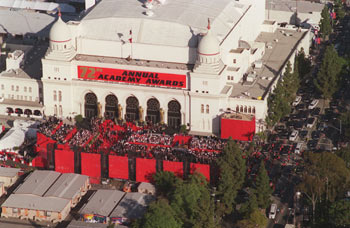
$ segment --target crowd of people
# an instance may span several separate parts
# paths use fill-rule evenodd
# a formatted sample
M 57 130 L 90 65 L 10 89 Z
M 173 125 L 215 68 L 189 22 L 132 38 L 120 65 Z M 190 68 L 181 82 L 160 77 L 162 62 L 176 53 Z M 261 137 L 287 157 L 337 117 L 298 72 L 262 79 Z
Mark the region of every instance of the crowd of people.
M 66 138 L 67 134 L 73 130 L 76 126 L 65 124 L 60 124 L 60 120 L 51 116 L 46 122 L 42 123 L 39 129 L 40 132 L 62 144 L 66 143 L 72 148 L 80 148 L 80 150 L 87 152 L 99 152 L 103 151 L 107 153 L 111 153 L 122 156 L 133 155 L 137 157 L 152 158 L 174 161 L 181 161 L 188 160 L 192 162 L 209 163 L 218 156 L 225 145 L 225 141 L 211 136 L 205 137 L 197 136 L 168 135 L 164 133 L 163 129 L 156 125 L 149 125 L 141 127 L 137 127 L 131 123 L 126 123 L 122 125 L 117 124 L 111 120 L 104 120 L 97 118 L 92 118 L 88 124 L 83 127 L 78 127 L 74 135 L 68 141 Z M 179 141 L 178 137 L 185 137 L 190 140 Z M 53 129 L 56 129 L 53 134 Z

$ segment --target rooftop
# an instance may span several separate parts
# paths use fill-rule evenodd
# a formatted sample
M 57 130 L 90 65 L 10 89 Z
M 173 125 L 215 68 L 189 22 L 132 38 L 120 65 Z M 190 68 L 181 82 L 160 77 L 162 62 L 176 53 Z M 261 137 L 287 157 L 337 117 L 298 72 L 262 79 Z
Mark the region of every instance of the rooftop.
M 84 207 L 80 210 L 80 214 L 96 214 L 108 217 L 116 206 L 118 204 L 125 194 L 124 192 L 116 190 L 107 190 L 101 189 L 96 192 Z
M 0 167 L 0 176 L 3 177 L 13 177 L 19 174 L 17 173 L 20 172 L 20 169 L 16 168 L 10 168 L 4 167 Z
M 247 121 L 251 121 L 254 117 L 254 115 L 245 114 L 239 113 L 224 113 L 222 116 L 222 118 L 227 119 L 242 120 Z
M 296 12 L 296 8 L 298 13 L 307 13 L 316 12 L 320 13 L 324 7 L 324 4 L 309 1 L 305 1 L 285 0 L 266 0 L 266 9 L 280 11 L 292 12 Z
M 63 210 L 67 205 L 70 201 L 66 199 L 58 198 L 45 198 L 45 200 L 44 201 L 42 197 L 34 195 L 15 194 L 11 194 L 8 198 L 2 205 L 2 207 L 20 208 L 24 208 L 36 210 L 52 211 L 59 212 Z
M 196 34 L 205 32 L 208 18 L 211 18 L 212 29 L 215 34 L 221 37 L 220 41 L 225 37 L 244 14 L 249 7 L 249 5 L 230 0 L 222 0 L 218 1 L 206 0 L 167 0 L 164 5 L 158 3 L 158 1 L 153 1 L 152 16 L 147 16 L 148 9 L 143 5 L 147 1 L 135 0 L 101 0 L 82 20 L 83 30 L 82 28 L 83 37 L 94 39 L 111 40 L 123 40 L 117 34 L 128 34 L 131 28 L 135 43 L 166 45 L 186 47 L 189 46 L 193 47 L 197 46 Z M 102 22 L 104 26 L 100 26 Z
M 88 179 L 88 176 L 78 174 L 70 173 L 63 173 L 65 174 L 61 174 L 61 175 L 45 194 L 44 197 L 56 197 L 68 199 L 72 199 L 79 191 L 80 193 L 80 189 Z
M 39 196 L 43 196 L 47 191 L 50 188 L 60 175 L 60 173 L 54 171 L 42 170 L 35 170 L 25 181 L 19 188 L 15 190 L 14 194 L 29 194 Z
M 131 219 L 135 219 L 140 217 L 145 213 L 146 209 L 150 202 L 154 201 L 154 197 L 148 194 L 136 193 L 127 193 L 125 196 L 111 214 L 110 217 L 121 217 Z
M 266 47 L 264 55 L 262 58 L 262 67 L 258 69 L 257 68 L 248 70 L 247 73 L 252 75 L 251 72 L 255 70 L 256 79 L 252 82 L 242 82 L 234 84 L 230 97 L 239 98 L 245 98 L 258 99 L 258 97 L 264 98 L 270 87 L 272 83 L 279 75 L 282 69 L 290 55 L 295 51 L 294 49 L 307 32 L 308 31 L 303 30 L 299 32 L 295 30 L 277 29 L 275 33 L 262 32 L 255 41 L 258 42 L 265 43 L 266 46 L 270 46 L 270 48 Z
M 106 63 L 117 63 L 121 65 L 133 65 L 147 67 L 162 68 L 169 69 L 186 70 L 184 71 L 192 70 L 194 65 L 192 64 L 175 63 L 145 60 L 133 59 L 128 59 L 130 60 L 120 58 L 112 57 L 107 57 L 95 56 L 78 54 L 74 57 L 76 61 L 99 62 Z
M 5 98 L 0 104 L 9 105 L 13 107 L 14 106 L 15 106 L 22 107 L 20 106 L 26 107 L 41 108 L 44 106 L 38 102 L 34 101 L 17 100 L 13 99 L 9 99 Z

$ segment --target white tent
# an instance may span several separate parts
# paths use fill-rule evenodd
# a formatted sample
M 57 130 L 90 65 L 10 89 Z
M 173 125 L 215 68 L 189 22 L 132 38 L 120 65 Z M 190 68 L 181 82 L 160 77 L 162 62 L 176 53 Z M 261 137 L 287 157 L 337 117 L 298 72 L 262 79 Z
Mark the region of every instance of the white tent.
M 20 128 L 12 128 L 1 138 L 0 143 L 0 150 L 13 149 L 14 147 L 18 147 L 21 146 L 25 139 L 25 130 Z

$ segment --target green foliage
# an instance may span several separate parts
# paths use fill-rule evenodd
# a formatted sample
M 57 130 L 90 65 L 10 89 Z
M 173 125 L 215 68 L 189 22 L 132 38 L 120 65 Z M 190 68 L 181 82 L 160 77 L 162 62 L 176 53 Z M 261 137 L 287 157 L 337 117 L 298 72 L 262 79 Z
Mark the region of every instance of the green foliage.
M 345 12 L 343 5 L 342 0 L 334 0 L 334 9 L 336 14 L 337 20 L 342 20 L 345 16 L 346 13 Z
M 153 176 L 155 183 L 156 188 L 158 193 L 165 196 L 168 196 L 173 193 L 173 192 L 175 188 L 183 183 L 182 179 L 179 178 L 174 175 L 174 173 L 166 171 L 162 171 L 164 172 L 158 172 L 154 175 Z
M 305 53 L 303 47 L 299 52 L 297 56 L 296 55 L 296 60 L 298 63 L 298 67 L 297 67 L 299 74 L 299 78 L 302 79 L 306 77 L 311 71 L 311 62 L 307 57 L 306 59 Z
M 261 161 L 261 162 L 257 178 L 256 179 L 256 186 L 254 190 L 254 193 L 256 197 L 257 203 L 259 207 L 264 209 L 268 207 L 270 203 L 270 200 L 271 194 L 273 191 L 269 184 L 269 178 L 263 161 Z
M 179 132 L 183 134 L 187 133 L 187 126 L 185 125 L 181 125 L 180 128 Z
M 350 137 L 350 112 L 348 111 L 344 113 L 342 113 L 340 118 L 342 122 L 342 133 L 345 137 L 349 139 Z
M 331 33 L 332 31 L 331 18 L 330 20 L 329 10 L 327 6 L 328 5 L 325 5 L 321 13 L 320 27 L 320 31 L 323 38 L 327 38 Z
M 76 115 L 74 118 L 74 119 L 76 123 L 80 123 L 84 120 L 83 119 L 82 115 Z
M 258 205 L 256 196 L 254 195 L 256 194 L 250 194 L 249 199 L 249 200 L 242 204 L 239 212 L 241 213 L 244 219 L 248 219 L 250 216 L 254 211 L 254 210 L 258 209 Z
M 350 147 L 345 147 L 347 148 L 343 148 L 337 151 L 336 154 L 338 156 L 343 159 L 343 160 L 345 163 L 347 168 L 350 168 Z
M 190 227 L 206 227 L 213 228 L 215 227 L 214 220 L 214 211 L 213 202 L 210 196 L 210 192 L 206 181 L 203 176 L 198 174 L 194 174 L 182 185 L 177 186 L 174 192 L 170 198 L 170 204 L 173 209 L 177 215 L 183 222 L 183 228 Z
M 319 73 L 318 71 L 317 77 L 314 81 L 314 83 L 316 87 L 326 99 L 328 99 L 332 97 L 334 93 L 338 89 L 339 75 L 341 71 L 343 66 L 345 63 L 343 59 L 339 57 L 336 51 L 333 46 L 327 46 L 320 68 Z
M 333 226 L 331 227 L 350 227 L 350 201 L 342 199 L 331 204 L 329 211 L 330 220 L 329 218 L 329 220 Z
M 292 70 L 290 62 L 288 62 L 285 71 L 281 80 L 277 83 L 276 87 L 273 92 L 268 99 L 268 105 L 269 113 L 266 121 L 269 126 L 272 126 L 280 120 L 284 116 L 291 112 L 291 104 L 295 98 L 295 95 L 300 85 L 299 73 L 298 66 L 298 60 L 297 58 L 294 71 L 292 74 Z
M 242 188 L 245 179 L 246 171 L 246 167 L 244 159 L 242 157 L 242 152 L 234 141 L 231 138 L 222 152 L 222 155 L 217 161 L 218 166 L 220 171 L 220 175 L 218 187 L 218 197 L 220 200 L 220 206 L 225 214 L 230 214 L 232 211 L 235 204 L 235 199 L 237 195 L 238 190 Z
M 235 225 L 240 228 L 264 228 L 267 226 L 268 220 L 266 217 L 260 210 L 256 209 L 250 214 L 250 215 L 248 219 L 245 219 L 240 221 Z
M 160 199 L 150 204 L 148 211 L 145 213 L 144 217 L 135 223 L 133 224 L 133 228 L 180 228 L 182 227 L 182 223 L 167 201 L 167 200 L 164 199 Z

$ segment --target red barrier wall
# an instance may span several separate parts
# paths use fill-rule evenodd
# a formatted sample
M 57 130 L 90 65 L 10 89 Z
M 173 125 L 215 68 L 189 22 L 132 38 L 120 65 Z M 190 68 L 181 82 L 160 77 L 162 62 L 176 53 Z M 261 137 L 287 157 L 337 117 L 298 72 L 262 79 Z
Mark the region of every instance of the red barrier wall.
M 90 177 L 90 182 L 93 183 L 97 183 L 99 180 L 101 176 L 101 156 L 100 154 L 88 153 L 81 153 L 81 174 L 86 175 Z
M 181 162 L 164 161 L 163 161 L 163 171 L 167 171 L 172 172 L 177 176 L 179 177 L 183 177 L 183 163 Z
M 235 140 L 250 141 L 251 141 L 255 133 L 255 117 L 249 121 L 245 120 L 229 119 L 222 118 L 221 121 L 221 138 L 225 139 L 231 137 Z
M 152 159 L 148 159 L 136 158 L 136 181 L 139 182 L 151 182 L 153 178 L 152 176 L 156 173 L 156 160 Z
M 112 178 L 125 179 L 129 179 L 128 164 L 128 157 L 118 156 L 113 155 L 109 155 L 109 177 Z
M 55 171 L 62 173 L 74 173 L 74 152 L 71 150 L 55 150 Z
M 210 166 L 206 164 L 191 163 L 190 166 L 190 172 L 192 175 L 195 171 L 196 172 L 203 174 L 204 176 L 207 180 L 208 181 L 210 181 Z

